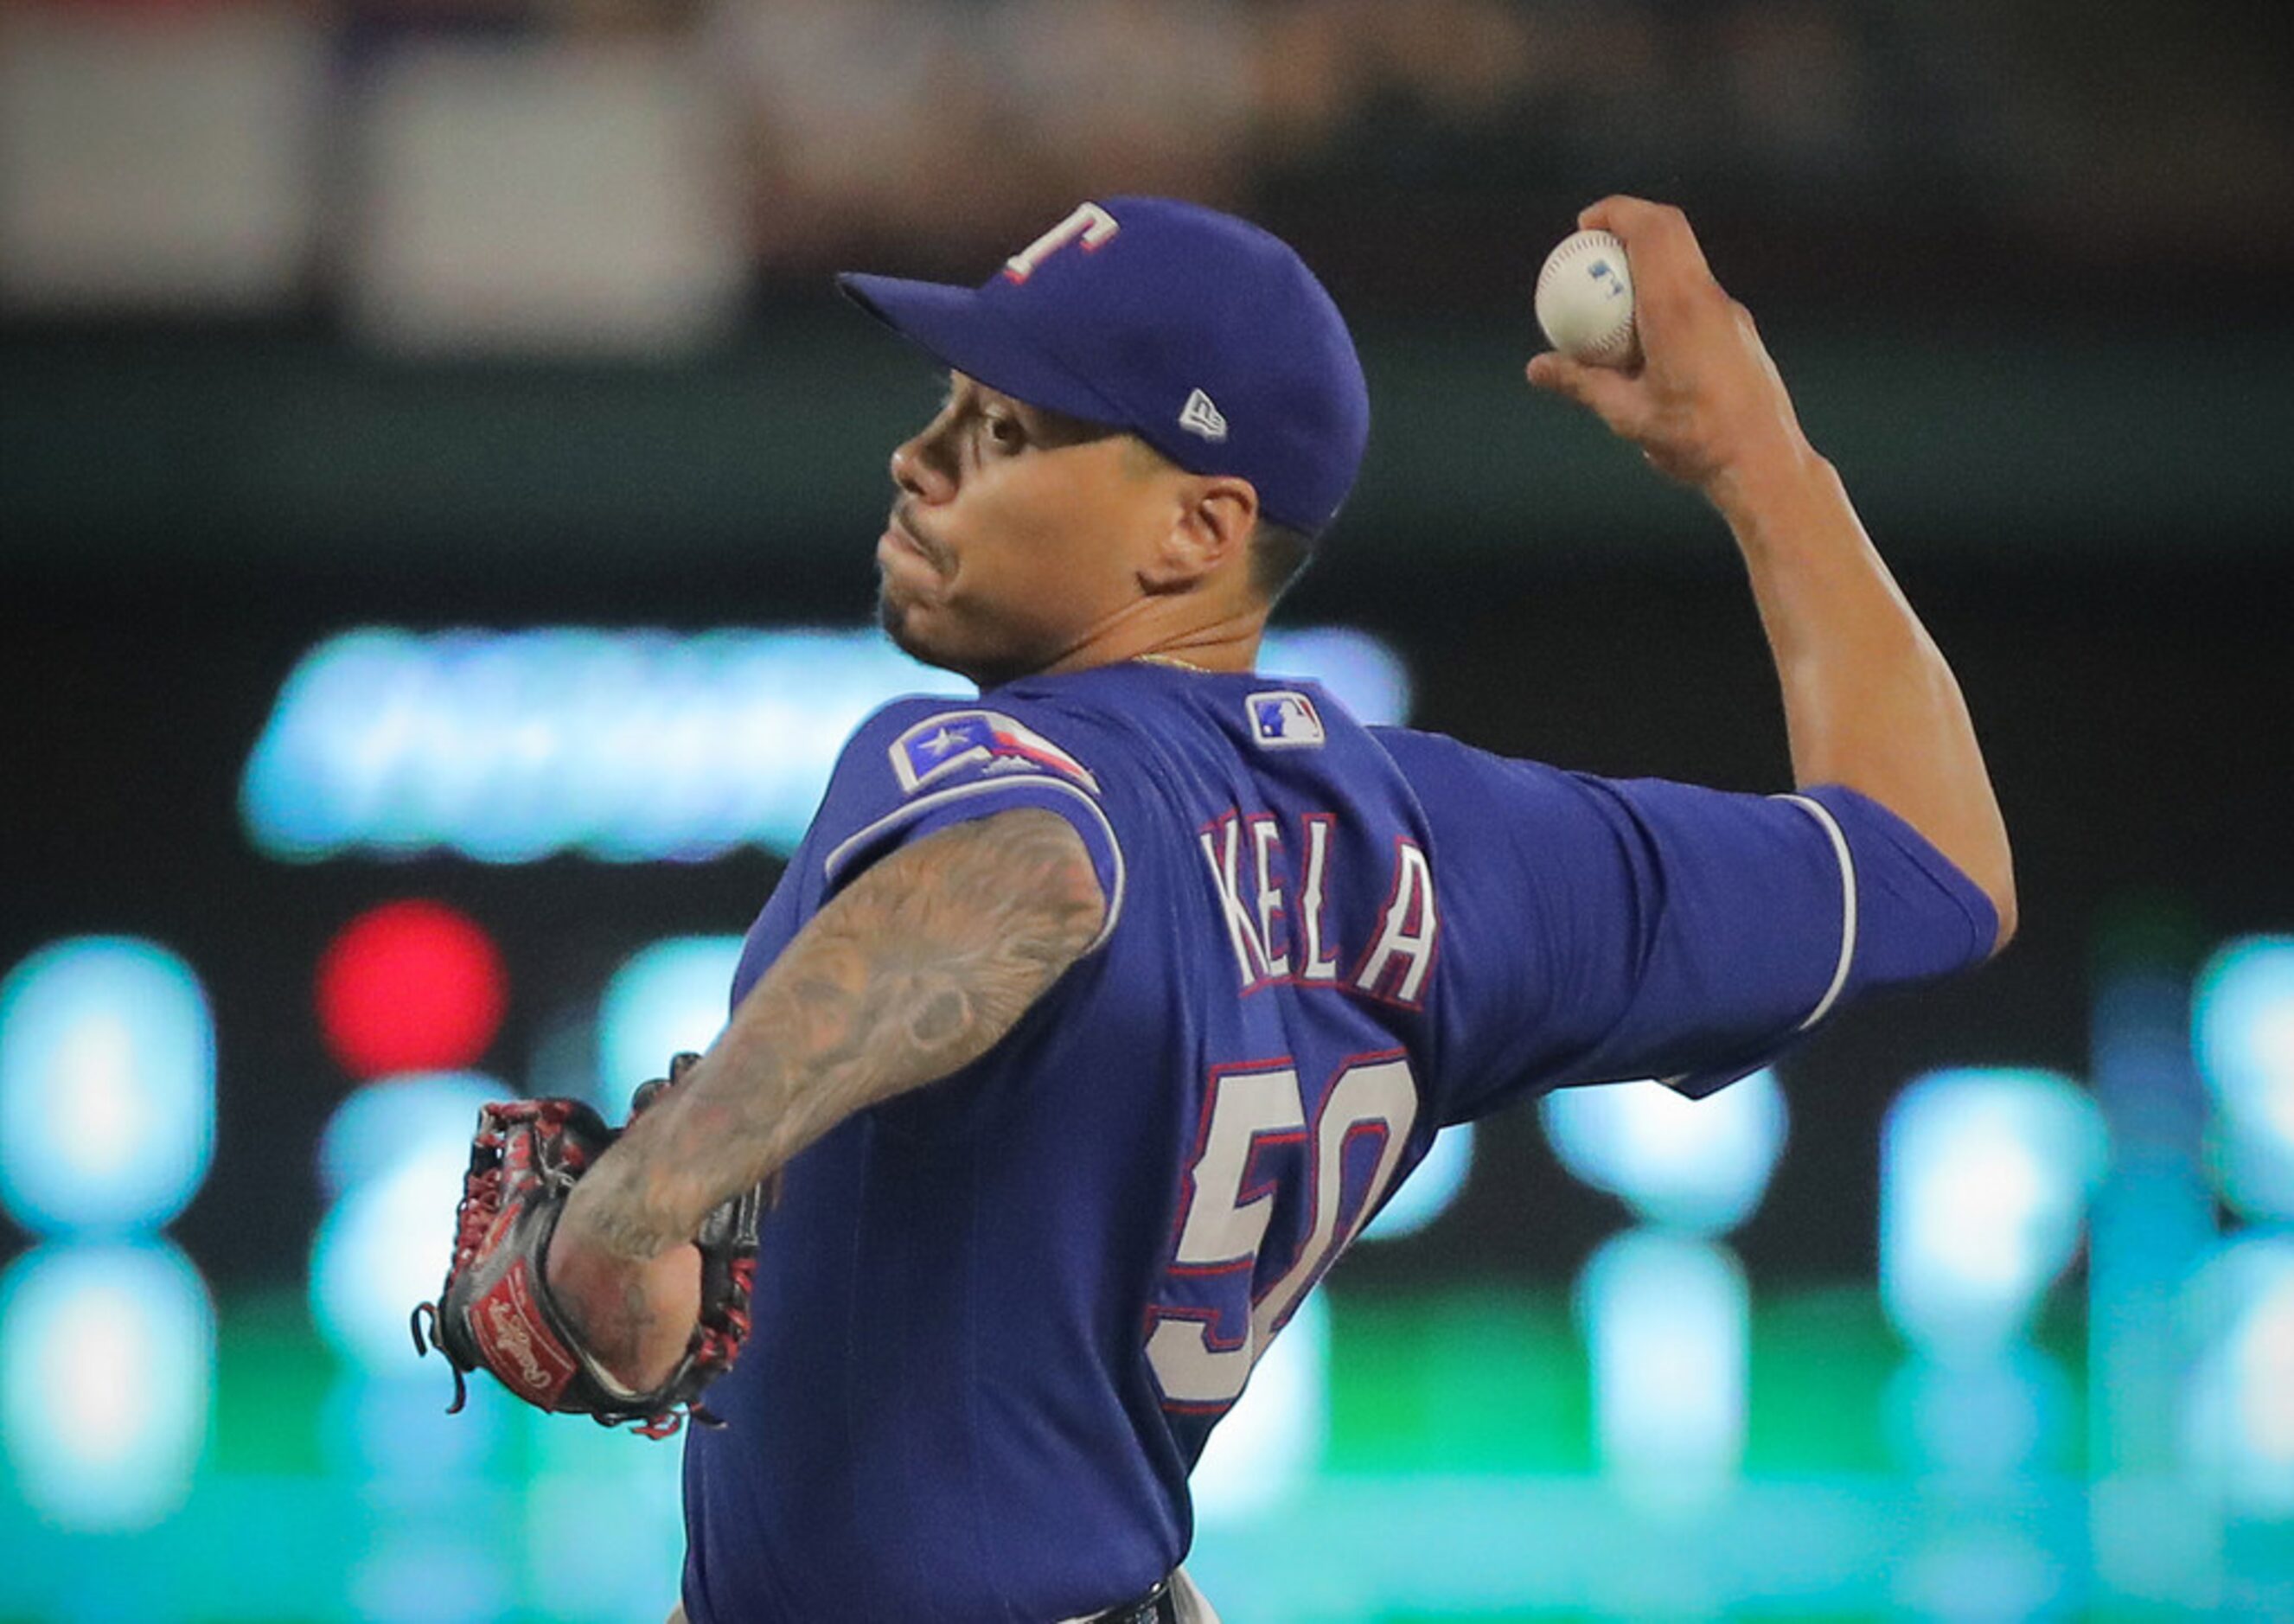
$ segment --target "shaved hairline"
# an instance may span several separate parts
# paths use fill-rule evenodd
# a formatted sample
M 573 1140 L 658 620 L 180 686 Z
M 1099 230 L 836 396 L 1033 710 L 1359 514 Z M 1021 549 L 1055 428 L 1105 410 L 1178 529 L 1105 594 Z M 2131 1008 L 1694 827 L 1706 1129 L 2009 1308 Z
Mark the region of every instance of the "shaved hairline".
M 1257 519 L 1248 544 L 1249 583 L 1271 608 L 1313 559 L 1313 540 L 1301 532 L 1261 515 Z M 1120 429 L 1124 440 L 1123 461 L 1126 472 L 1143 480 L 1167 472 L 1189 472 L 1135 431 Z

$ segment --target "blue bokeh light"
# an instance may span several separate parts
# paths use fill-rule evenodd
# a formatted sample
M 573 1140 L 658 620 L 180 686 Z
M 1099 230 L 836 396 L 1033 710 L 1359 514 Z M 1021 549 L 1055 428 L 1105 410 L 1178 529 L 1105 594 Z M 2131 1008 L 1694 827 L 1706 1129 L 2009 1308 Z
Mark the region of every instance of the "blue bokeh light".
M 655 1440 L 551 1416 L 510 1400 L 526 1424 L 523 1499 L 532 1560 L 528 1569 L 529 1606 L 541 1617 L 651 1620 L 673 1602 L 686 1549 L 680 1440 Z M 584 1530 L 579 1540 L 565 1540 L 562 1530 Z
M 1763 1069 L 1705 1098 L 1694 1101 L 1653 1081 L 1558 1089 L 1543 1097 L 1539 1108 L 1547 1132 L 1564 1166 L 1587 1183 L 1623 1198 L 1647 1222 L 1699 1236 L 1721 1234 L 1741 1222 L 1758 1206 L 1786 1142 L 1788 1114 L 1774 1073 Z
M 1989 1356 L 1940 1364 L 1915 1354 L 1898 1369 L 1887 1390 L 1884 1409 L 1897 1454 L 1904 1465 L 1925 1475 L 1941 1474 L 1964 1489 L 1998 1489 L 2046 1468 L 2074 1408 L 2069 1383 L 2046 1352 L 2027 1344 L 2012 1344 Z
M 2210 1127 L 2209 1163 L 2224 1197 L 2250 1219 L 2294 1220 L 2294 937 L 2251 937 L 2230 943 L 2216 954 L 2197 977 L 2192 1016 L 2194 1049 L 2203 1077 L 2216 1101 L 2218 1115 Z
M 36 1512 L 60 1527 L 93 1532 L 148 1528 L 179 1509 L 189 1496 L 206 1437 L 215 1376 L 216 1332 L 213 1307 L 198 1270 L 172 1245 L 163 1242 L 51 1242 L 15 1260 L 0 1283 L 0 1426 L 18 1489 Z
M 1444 1128 L 1437 1133 L 1427 1155 L 1358 1238 L 1363 1241 L 1389 1241 L 1417 1234 L 1448 1210 L 1460 1194 L 1472 1165 L 1475 1124 L 1465 1122 Z
M 330 1346 L 356 1367 L 387 1375 L 416 1368 L 407 1318 L 416 1302 L 436 1297 L 453 1251 L 454 1216 L 469 1160 L 474 1096 L 506 1099 L 514 1092 L 498 1081 L 470 1074 L 432 1080 L 386 1081 L 355 1091 L 336 1113 L 349 1127 L 330 1126 L 321 1143 L 322 1176 L 346 1180 L 343 1192 L 321 1221 L 313 1244 L 309 1285 L 313 1317 Z M 358 1139 L 351 1129 L 381 1120 L 403 1137 L 378 1145 Z
M 359 1554 L 345 1578 L 348 1598 L 358 1618 L 369 1624 L 482 1624 L 514 1614 L 516 1593 L 513 1554 L 486 1530 L 434 1510 L 388 1527 Z M 655 1586 L 655 1599 L 668 1586 Z
M 1190 1480 L 1191 1497 L 1197 1519 L 1213 1525 L 1245 1520 L 1273 1509 L 1312 1482 L 1323 1455 L 1329 1431 L 1330 1320 L 1325 1298 L 1318 1293 L 1308 1295 L 1255 1365 L 1244 1391 L 1214 1432 Z
M 197 975 L 179 957 L 150 942 L 123 937 L 80 937 L 53 943 L 24 959 L 0 984 L 0 1201 L 20 1222 L 40 1233 L 127 1232 L 159 1228 L 181 1212 L 201 1184 L 212 1156 L 215 1126 L 215 1041 L 208 1002 Z
M 679 1051 L 704 1052 L 727 1023 L 730 986 L 742 953 L 743 937 L 728 935 L 664 938 L 642 949 L 625 960 L 610 980 L 600 1000 L 598 1025 L 598 1065 L 591 1099 L 611 1122 L 624 1119 L 631 1092 L 647 1080 L 664 1074 L 671 1057 Z
M 316 1155 L 321 1191 L 331 1201 L 355 1187 L 384 1178 L 410 1154 L 434 1155 L 448 1149 L 466 1159 L 482 1106 L 513 1097 L 501 1081 L 481 1073 L 413 1073 L 386 1077 L 355 1089 L 337 1107 L 322 1130 Z
M 1259 669 L 1271 675 L 1289 675 L 1318 681 L 1358 720 L 1367 724 L 1396 725 L 1408 722 L 1412 706 L 1412 690 L 1406 666 L 1392 647 L 1372 634 L 1350 628 L 1325 626 L 1269 631 L 1263 641 Z
M 2197 1353 L 2184 1422 L 2184 1453 L 2192 1465 L 2209 1477 L 2235 1509 L 2257 1519 L 2294 1520 L 2294 1235 L 2262 1233 L 2231 1240 L 2201 1270 L 2187 1295 L 2184 1328 Z
M 372 627 L 334 636 L 308 651 L 288 678 L 247 765 L 240 792 L 241 818 L 258 849 L 289 861 L 445 850 L 486 862 L 519 863 L 571 852 L 606 861 L 704 860 L 749 844 L 787 853 L 802 836 L 847 736 L 872 711 L 902 694 L 972 695 L 971 683 L 913 662 L 874 631 L 728 629 L 686 637 L 661 632 L 549 627 L 508 632 L 469 630 L 431 634 Z M 1318 679 L 1365 722 L 1403 722 L 1411 706 L 1407 673 L 1393 652 L 1366 632 L 1310 627 L 1266 637 L 1265 669 Z
M 1929 1357 L 1948 1363 L 1993 1358 L 2021 1335 L 2042 1294 L 2076 1255 L 2088 1197 L 2105 1170 L 2107 1144 L 2099 1112 L 2091 1098 L 2066 1077 L 2038 1071 L 1970 1068 L 1930 1073 L 1912 1082 L 1891 1106 L 1882 1133 L 1881 1288 L 1883 1304 L 1898 1330 Z
M 1732 1253 L 1713 1242 L 1641 1228 L 1614 1237 L 1598 1249 L 1579 1278 L 1575 1307 L 1591 1359 L 1597 1436 L 1605 1468 L 1629 1498 L 1649 1506 L 1685 1506 L 1709 1501 L 1734 1478 L 1742 1457 L 1747 1424 L 1750 1296 L 1742 1270 Z

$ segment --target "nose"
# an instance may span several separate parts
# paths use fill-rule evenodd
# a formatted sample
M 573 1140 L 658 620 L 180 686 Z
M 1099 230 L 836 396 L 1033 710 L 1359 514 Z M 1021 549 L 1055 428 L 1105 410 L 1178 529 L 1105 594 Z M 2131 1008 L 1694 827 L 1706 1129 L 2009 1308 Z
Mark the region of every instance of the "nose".
M 934 428 L 928 427 L 894 448 L 890 457 L 890 476 L 900 491 L 923 503 L 942 502 L 953 494 L 953 478 L 934 450 Z

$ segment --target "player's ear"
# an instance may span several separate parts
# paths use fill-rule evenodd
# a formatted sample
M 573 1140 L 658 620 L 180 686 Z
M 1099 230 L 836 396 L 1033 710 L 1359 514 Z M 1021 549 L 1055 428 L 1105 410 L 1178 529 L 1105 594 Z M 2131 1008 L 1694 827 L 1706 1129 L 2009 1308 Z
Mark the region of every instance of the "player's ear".
M 1241 477 L 1215 476 L 1186 476 L 1175 482 L 1169 526 L 1140 569 L 1141 583 L 1151 593 L 1187 590 L 1226 568 L 1247 567 L 1248 548 L 1257 522 L 1258 506 L 1255 487 Z

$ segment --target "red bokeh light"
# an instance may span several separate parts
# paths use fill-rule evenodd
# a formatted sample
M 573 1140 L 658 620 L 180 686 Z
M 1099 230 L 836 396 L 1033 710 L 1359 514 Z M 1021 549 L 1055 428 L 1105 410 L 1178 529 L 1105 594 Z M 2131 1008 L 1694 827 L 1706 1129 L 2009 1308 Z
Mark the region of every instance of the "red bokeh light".
M 329 1048 L 343 1068 L 362 1080 L 402 1072 L 468 1068 L 475 1065 L 497 1036 L 507 1003 L 507 978 L 500 952 L 488 934 L 466 916 L 438 902 L 411 900 L 386 903 L 357 917 L 338 934 L 321 957 L 317 972 L 316 1000 L 321 1027 Z

